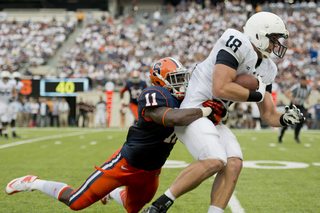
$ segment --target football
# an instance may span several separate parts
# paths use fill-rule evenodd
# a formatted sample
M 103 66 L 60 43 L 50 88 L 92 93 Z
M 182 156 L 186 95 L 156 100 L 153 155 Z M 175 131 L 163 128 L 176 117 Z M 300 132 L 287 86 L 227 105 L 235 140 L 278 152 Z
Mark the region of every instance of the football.
M 239 74 L 241 75 L 237 75 L 236 80 L 235 78 L 234 83 L 236 83 L 242 86 L 243 87 L 253 91 L 256 91 L 257 87 L 258 89 L 259 84 L 258 79 L 255 77 L 251 75 L 247 74 Z

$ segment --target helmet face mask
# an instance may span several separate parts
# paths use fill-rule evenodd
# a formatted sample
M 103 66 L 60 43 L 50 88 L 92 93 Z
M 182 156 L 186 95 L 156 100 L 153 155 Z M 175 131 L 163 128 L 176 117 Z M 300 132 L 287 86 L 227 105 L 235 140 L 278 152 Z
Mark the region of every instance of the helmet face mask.
M 21 79 L 21 74 L 19 72 L 14 72 L 12 75 L 12 79 L 13 77 L 16 81 L 20 81 Z
M 139 84 L 141 81 L 140 75 L 140 71 L 139 71 L 135 70 L 137 71 L 132 71 L 130 75 L 130 79 L 133 84 Z
M 7 83 L 9 80 L 11 76 L 10 72 L 8 71 L 2 71 L 0 74 L 1 78 L 4 83 Z
M 178 98 L 179 99 L 183 99 L 187 88 L 190 77 L 190 75 L 186 69 L 182 66 L 180 62 L 172 58 L 163 58 L 154 63 L 150 70 L 150 77 L 151 83 L 155 86 L 160 86 L 170 91 L 174 97 Z
M 252 44 L 266 57 L 270 57 L 270 52 L 266 51 L 270 44 L 270 42 L 273 43 L 273 48 L 272 50 L 274 54 L 280 58 L 283 58 L 286 51 L 287 47 L 282 44 L 278 41 L 272 39 L 272 36 L 278 36 L 287 39 L 289 34 L 283 21 L 280 17 L 272 13 L 268 12 L 259 12 L 250 17 L 244 27 L 244 33 L 249 39 Z

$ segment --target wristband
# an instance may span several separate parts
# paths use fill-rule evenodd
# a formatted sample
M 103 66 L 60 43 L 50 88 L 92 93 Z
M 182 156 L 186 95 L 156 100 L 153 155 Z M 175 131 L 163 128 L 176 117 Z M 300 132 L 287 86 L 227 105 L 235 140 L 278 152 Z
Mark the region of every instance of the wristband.
M 285 127 L 288 126 L 284 121 L 284 117 L 283 119 L 284 115 L 283 113 L 282 115 L 281 115 L 279 120 L 281 125 Z
M 260 102 L 263 97 L 261 93 L 259 92 L 254 91 L 250 90 L 249 91 L 249 96 L 247 100 L 249 102 Z
M 209 107 L 204 107 L 206 108 L 200 108 L 202 111 L 203 117 L 205 117 L 209 116 L 212 111 L 213 110 Z

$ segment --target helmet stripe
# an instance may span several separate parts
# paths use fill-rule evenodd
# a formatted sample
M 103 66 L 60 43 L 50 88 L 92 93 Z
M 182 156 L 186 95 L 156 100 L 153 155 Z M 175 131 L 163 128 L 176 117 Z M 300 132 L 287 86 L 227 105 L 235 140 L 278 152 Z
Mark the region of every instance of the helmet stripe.
M 175 63 L 175 64 L 178 68 L 182 68 L 183 67 L 181 63 L 177 60 L 173 58 L 169 57 L 166 58 L 169 59 Z

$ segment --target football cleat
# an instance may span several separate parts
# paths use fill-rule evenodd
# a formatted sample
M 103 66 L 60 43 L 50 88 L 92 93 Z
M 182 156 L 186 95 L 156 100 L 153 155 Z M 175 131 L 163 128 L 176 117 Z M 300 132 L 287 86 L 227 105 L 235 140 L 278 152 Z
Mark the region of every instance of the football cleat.
M 107 194 L 106 196 L 101 199 L 102 204 L 104 205 L 108 204 L 109 201 L 114 200 L 110 195 L 111 194 Z
M 25 191 L 33 191 L 32 188 L 33 185 L 35 180 L 40 178 L 36 177 L 38 176 L 30 175 L 26 175 L 28 176 L 22 176 L 24 177 L 17 178 L 8 183 L 8 184 L 6 187 L 5 192 L 9 195 L 11 195 L 18 192 Z
M 14 131 L 12 134 L 13 139 L 14 138 L 20 138 L 20 136 L 18 136 Z
M 142 213 L 163 213 L 167 212 L 167 209 L 165 208 L 161 208 L 160 206 L 160 208 L 153 205 L 152 205 L 148 207 L 141 212 Z

